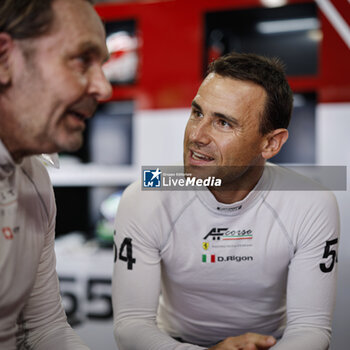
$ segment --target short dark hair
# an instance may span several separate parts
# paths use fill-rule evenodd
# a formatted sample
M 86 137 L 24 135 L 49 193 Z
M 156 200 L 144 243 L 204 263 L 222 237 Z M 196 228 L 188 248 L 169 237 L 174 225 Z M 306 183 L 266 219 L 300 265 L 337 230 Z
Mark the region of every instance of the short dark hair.
M 224 77 L 228 77 L 240 80 L 253 82 L 263 87 L 267 94 L 267 98 L 260 125 L 260 133 L 263 135 L 275 129 L 288 127 L 290 121 L 293 105 L 293 93 L 287 81 L 283 63 L 277 58 L 270 58 L 254 54 L 233 52 L 219 58 L 211 63 L 208 69 L 208 73 L 214 73 Z
M 54 14 L 52 9 L 52 5 L 55 0 L 1 0 L 0 5 L 0 32 L 8 33 L 13 39 L 26 39 L 38 37 L 47 33 L 50 29 L 54 19 Z M 92 4 L 93 0 L 85 0 Z

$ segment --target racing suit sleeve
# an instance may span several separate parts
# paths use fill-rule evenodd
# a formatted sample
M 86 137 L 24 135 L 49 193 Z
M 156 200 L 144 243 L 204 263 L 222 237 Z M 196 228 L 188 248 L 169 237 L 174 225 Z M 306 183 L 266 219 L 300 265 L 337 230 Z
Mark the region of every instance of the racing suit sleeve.
M 40 260 L 33 288 L 29 299 L 25 305 L 18 320 L 17 345 L 17 349 L 54 350 L 89 350 L 83 343 L 68 324 L 61 300 L 59 289 L 59 283 L 56 271 L 56 261 L 54 249 L 55 225 L 56 209 L 52 187 L 50 186 L 50 199 L 48 202 L 48 231 L 45 236 L 45 242 L 41 253 Z
M 324 191 L 321 210 L 311 210 L 305 217 L 301 235 L 297 242 L 294 254 L 289 267 L 287 286 L 287 325 L 281 340 L 270 349 L 277 350 L 293 350 L 297 349 L 318 350 L 327 350 L 330 344 L 332 315 L 335 302 L 337 274 L 337 256 L 339 233 L 339 216 L 337 204 L 333 194 Z
M 159 298 L 161 290 L 161 257 L 162 235 L 167 229 L 166 224 L 159 213 L 158 208 L 154 207 L 151 200 L 146 200 L 149 192 L 144 192 L 134 195 L 130 187 L 125 192 L 119 205 L 115 225 L 115 261 L 112 288 L 112 294 L 114 314 L 114 333 L 119 350 L 188 350 L 203 349 L 203 347 L 178 342 L 163 332 L 157 327 L 156 318 Z

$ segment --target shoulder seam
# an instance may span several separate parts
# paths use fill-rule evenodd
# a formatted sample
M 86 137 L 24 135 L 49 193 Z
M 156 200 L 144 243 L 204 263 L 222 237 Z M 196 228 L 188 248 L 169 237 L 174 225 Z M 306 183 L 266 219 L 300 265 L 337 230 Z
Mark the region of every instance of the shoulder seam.
M 32 184 L 33 185 L 42 204 L 44 208 L 47 218 L 48 222 L 49 220 L 49 211 L 42 196 L 39 191 L 34 181 L 29 175 L 26 171 L 25 169 L 21 168 L 22 171 L 28 179 Z
M 295 248 L 292 241 L 291 240 L 287 230 L 280 217 L 276 210 L 267 202 L 265 196 L 263 199 L 263 204 L 270 210 L 272 214 L 275 218 L 281 228 L 284 235 L 290 247 L 291 258 L 293 256 L 295 252 Z
M 188 203 L 184 205 L 182 209 L 175 219 L 175 220 L 172 221 L 171 224 L 169 231 L 167 235 L 168 236 L 166 241 L 162 247 L 161 248 L 162 251 L 167 245 L 168 244 L 171 233 L 173 230 L 176 223 L 179 219 L 183 213 L 192 203 L 196 198 L 196 196 L 193 196 L 188 202 Z

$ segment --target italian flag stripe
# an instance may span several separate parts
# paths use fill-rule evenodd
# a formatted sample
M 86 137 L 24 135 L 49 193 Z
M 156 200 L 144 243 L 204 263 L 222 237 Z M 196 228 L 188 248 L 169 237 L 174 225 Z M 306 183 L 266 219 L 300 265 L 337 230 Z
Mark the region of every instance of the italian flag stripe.
M 202 262 L 204 263 L 209 262 L 209 259 L 208 259 L 210 256 L 210 261 L 211 263 L 215 263 L 216 259 L 215 255 L 212 255 L 202 254 Z

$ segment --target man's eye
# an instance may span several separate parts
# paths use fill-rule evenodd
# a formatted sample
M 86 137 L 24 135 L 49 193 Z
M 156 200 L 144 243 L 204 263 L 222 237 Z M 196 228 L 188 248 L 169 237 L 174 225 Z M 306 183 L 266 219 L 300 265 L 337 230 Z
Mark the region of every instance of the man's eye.
M 192 115 L 196 117 L 201 117 L 202 116 L 202 112 L 201 112 L 198 110 L 192 110 Z
M 220 120 L 220 125 L 225 126 L 230 126 L 230 125 L 227 121 L 223 120 Z
M 85 64 L 88 64 L 91 60 L 90 56 L 88 55 L 82 55 L 78 58 Z
M 217 124 L 220 128 L 224 128 L 226 129 L 231 128 L 231 124 L 225 120 L 223 119 L 219 119 L 218 121 L 217 119 Z
M 87 68 L 90 64 L 92 60 L 91 55 L 86 54 L 82 54 L 82 55 L 77 56 L 77 59 L 80 64 L 85 68 Z

